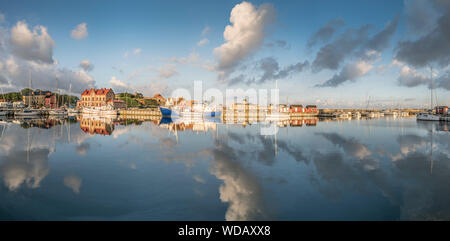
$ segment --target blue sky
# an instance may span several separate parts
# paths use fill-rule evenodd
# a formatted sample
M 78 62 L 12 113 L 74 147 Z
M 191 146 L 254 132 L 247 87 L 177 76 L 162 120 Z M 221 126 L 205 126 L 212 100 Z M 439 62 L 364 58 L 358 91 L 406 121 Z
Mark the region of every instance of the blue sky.
M 236 25 L 240 23 L 230 23 L 230 15 L 233 9 L 241 8 L 245 12 L 241 1 L 5 1 L 0 4 L 0 38 L 3 44 L 0 55 L 2 85 L 6 90 L 28 86 L 27 76 L 20 74 L 31 67 L 34 87 L 51 89 L 54 85 L 53 76 L 58 74 L 62 88 L 67 88 L 71 82 L 73 92 L 78 92 L 87 86 L 112 87 L 117 91 L 139 91 L 149 96 L 162 91 L 166 96 L 177 87 L 192 88 L 194 80 L 204 80 L 204 88 L 213 87 L 223 90 L 227 88 L 271 88 L 277 78 L 282 102 L 287 98 L 290 103 L 317 104 L 324 107 L 366 106 L 368 95 L 376 105 L 421 106 L 429 102 L 428 78 L 429 72 L 425 65 L 417 65 L 412 56 L 402 55 L 402 60 L 392 64 L 399 49 L 399 42 L 416 41 L 428 34 L 426 30 L 413 31 L 412 23 L 426 21 L 413 16 L 431 16 L 417 13 L 432 14 L 437 19 L 448 14 L 448 5 L 439 1 L 368 1 L 358 0 L 354 1 L 248 1 L 253 9 L 252 14 L 262 14 L 263 22 L 248 25 L 258 36 L 260 26 L 263 34 L 259 37 L 244 39 L 237 37 L 229 42 L 241 44 L 242 50 L 231 55 L 225 47 L 215 55 L 214 50 L 225 45 L 224 32 L 227 25 Z M 368 24 L 367 36 L 357 41 L 360 46 L 344 54 L 336 68 L 319 67 L 316 60 L 319 52 L 327 45 L 344 36 L 349 29 L 355 30 Z M 432 55 L 428 60 L 435 66 L 438 102 L 442 104 L 449 104 L 448 63 Z M 31 44 L 29 53 L 17 49 L 13 39 L 18 22 L 25 23 L 35 44 Z M 331 38 L 307 48 L 307 44 L 314 34 L 330 22 L 340 20 Z M 398 22 L 381 47 L 368 48 L 371 39 L 397 18 Z M 33 34 L 33 28 L 44 26 L 54 44 L 47 44 L 37 40 L 42 33 Z M 86 29 L 80 38 L 73 37 L 71 32 L 84 22 Z M 32 46 L 50 46 L 44 54 L 41 59 Z M 300 70 L 287 68 L 303 62 L 306 66 Z M 430 21 L 429 32 L 438 27 L 438 21 Z M 17 65 L 20 73 L 13 74 L 9 67 Z M 79 63 L 88 60 L 89 66 L 84 68 Z M 372 57 L 366 57 L 370 50 L 374 53 Z M 268 5 L 266 15 L 261 11 Z M 333 49 L 341 48 L 337 42 Z M 240 20 L 242 25 L 248 24 L 244 20 Z M 238 76 L 243 77 L 230 84 Z M 262 78 L 265 73 L 272 77 Z M 220 75 L 221 71 L 225 72 L 225 77 Z M 224 60 L 228 54 L 231 59 Z M 281 70 L 287 70 L 283 76 Z M 246 30 L 237 35 L 244 35 Z M 335 82 L 331 81 L 336 74 Z

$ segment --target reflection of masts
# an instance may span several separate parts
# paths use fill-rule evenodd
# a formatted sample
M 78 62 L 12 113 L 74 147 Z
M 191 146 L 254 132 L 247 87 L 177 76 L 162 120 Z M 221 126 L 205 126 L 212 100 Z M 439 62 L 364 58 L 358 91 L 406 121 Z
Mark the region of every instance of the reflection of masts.
M 177 145 L 178 143 L 178 135 L 177 128 L 177 124 L 175 124 L 175 134 Z
M 66 125 L 68 129 L 68 141 L 70 144 L 71 131 L 70 133 L 71 127 L 70 123 L 69 122 L 68 125 Z
M 29 158 L 30 146 L 30 127 L 28 127 L 27 132 L 27 163 L 29 162 Z
M 431 140 L 430 155 L 430 174 L 432 174 L 433 168 L 433 125 L 431 128 Z
M 275 157 L 277 154 L 277 133 L 275 133 L 275 141 L 274 145 Z M 276 126 L 275 128 L 277 128 Z
M 3 125 L 2 132 L 0 137 L 0 141 L 4 140 L 3 139 L 4 133 L 7 126 L 8 125 Z

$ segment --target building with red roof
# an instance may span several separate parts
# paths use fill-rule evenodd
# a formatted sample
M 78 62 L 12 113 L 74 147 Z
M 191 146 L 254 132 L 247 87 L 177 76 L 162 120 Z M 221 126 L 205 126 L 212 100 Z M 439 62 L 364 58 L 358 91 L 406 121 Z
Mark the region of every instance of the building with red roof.
M 113 90 L 111 88 L 107 89 L 105 88 L 101 88 L 103 89 L 86 89 L 81 95 L 81 100 L 77 102 L 77 107 L 96 107 L 105 106 L 107 105 L 109 101 L 113 101 L 115 99 L 115 95 Z

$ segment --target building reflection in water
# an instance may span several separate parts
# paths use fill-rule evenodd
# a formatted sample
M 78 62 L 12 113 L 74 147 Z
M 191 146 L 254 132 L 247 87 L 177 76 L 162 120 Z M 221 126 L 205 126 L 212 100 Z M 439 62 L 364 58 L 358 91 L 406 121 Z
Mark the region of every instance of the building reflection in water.
M 203 176 L 202 185 L 214 185 L 214 198 L 227 205 L 224 213 L 226 220 L 269 220 L 286 218 L 286 213 L 294 213 L 287 218 L 303 218 L 305 207 L 311 207 L 310 214 L 326 220 L 330 216 L 320 215 L 321 209 L 308 202 L 310 193 L 318 193 L 317 198 L 322 205 L 328 205 L 332 200 L 338 217 L 360 218 L 347 198 L 350 194 L 364 209 L 367 198 L 381 208 L 386 206 L 377 202 L 379 195 L 390 202 L 389 207 L 396 207 L 399 213 L 386 213 L 386 219 L 450 219 L 450 211 L 445 205 L 449 200 L 450 186 L 449 146 L 448 123 L 407 121 L 394 123 L 385 121 L 364 122 L 365 125 L 345 125 L 345 131 L 338 131 L 339 123 L 335 125 L 319 125 L 321 121 L 334 121 L 334 119 L 302 118 L 276 122 L 278 127 L 293 130 L 280 133 L 278 138 L 261 136 L 255 132 L 260 121 L 246 118 L 232 120 L 183 118 L 174 119 L 145 116 L 106 118 L 80 116 L 74 119 L 41 118 L 33 119 L 3 119 L 0 125 L 2 134 L 0 145 L 0 177 L 6 191 L 18 191 L 22 185 L 34 189 L 54 181 L 49 172 L 58 172 L 60 184 L 75 194 L 82 196 L 87 191 L 86 184 L 95 184 L 96 178 L 85 178 L 91 172 L 63 173 L 53 161 L 58 158 L 70 156 L 60 150 L 70 150 L 61 147 L 56 155 L 56 144 L 61 145 L 73 142 L 72 150 L 87 159 L 92 158 L 89 152 L 90 144 L 96 153 L 109 151 L 113 157 L 121 155 L 121 149 L 111 150 L 110 145 L 121 146 L 130 139 L 114 140 L 114 136 L 122 132 L 131 136 L 135 135 L 143 139 L 151 137 L 143 149 L 136 145 L 127 147 L 143 156 L 131 156 L 149 168 L 139 180 L 129 171 L 110 169 L 113 175 L 124 175 L 122 180 L 137 180 L 144 184 L 126 183 L 137 188 L 146 186 L 141 193 L 147 192 L 151 184 L 173 187 L 180 180 L 187 185 L 183 189 L 190 189 L 189 182 L 184 181 L 189 175 L 172 178 L 174 171 L 166 165 L 157 170 L 173 180 L 168 180 L 163 176 L 158 184 L 157 173 L 152 172 L 158 164 L 146 162 L 161 156 L 172 160 L 209 159 L 206 169 L 201 163 L 189 170 Z M 168 138 L 167 131 L 174 133 L 185 132 L 188 145 L 174 145 L 174 137 Z M 373 127 L 386 128 L 384 132 L 371 133 L 370 139 L 363 135 L 365 130 Z M 164 149 L 148 148 L 155 138 L 162 138 Z M 299 199 L 302 194 L 303 202 L 290 207 L 287 199 Z M 109 142 L 108 148 L 95 145 L 107 137 Z M 206 145 L 189 145 L 190 141 L 208 140 Z M 171 201 L 180 196 L 166 194 L 163 201 Z M 340 204 L 351 206 L 344 214 L 338 213 L 341 208 Z M 114 182 L 102 179 L 106 191 Z M 213 135 L 190 135 L 207 132 L 218 133 Z M 274 203 L 270 195 L 277 195 L 279 203 Z M 303 131 L 302 128 L 316 127 L 311 131 Z M 72 124 L 72 139 L 70 139 L 70 127 L 67 123 Z M 219 182 L 208 182 L 208 176 Z M 96 139 L 92 135 L 108 136 Z M 147 135 L 154 130 L 158 135 Z M 63 131 L 62 138 L 55 134 Z M 408 127 L 400 130 L 391 127 Z M 277 191 L 276 189 L 285 190 L 286 194 Z M 133 128 L 138 131 L 125 132 Z M 275 205 L 280 211 L 272 210 Z M 300 180 L 306 174 L 308 179 Z M 308 189 L 308 194 L 301 189 Z
M 88 133 L 92 135 L 96 134 L 101 135 L 111 135 L 114 130 L 114 119 L 110 118 L 91 117 L 89 116 L 80 116 L 78 120 L 80 123 L 80 127 L 83 132 Z

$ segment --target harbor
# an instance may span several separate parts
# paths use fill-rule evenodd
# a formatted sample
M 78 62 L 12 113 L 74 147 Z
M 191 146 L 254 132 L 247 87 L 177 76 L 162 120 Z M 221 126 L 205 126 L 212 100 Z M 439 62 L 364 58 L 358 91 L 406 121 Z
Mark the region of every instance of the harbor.
M 2 2 L 0 9 L 0 220 L 23 229 L 27 224 L 40 230 L 29 234 L 38 235 L 43 227 L 28 221 L 66 221 L 68 233 L 90 238 L 92 232 L 78 231 L 73 223 L 80 221 L 96 226 L 101 222 L 109 226 L 155 221 L 142 230 L 146 236 L 174 240 L 287 240 L 298 235 L 308 220 L 334 238 L 352 233 L 336 226 L 334 221 L 345 221 L 348 231 L 359 221 L 450 221 L 450 19 L 450 0 L 344 1 L 288 1 L 284 0 L 194 1 L 89 1 L 22 0 Z M 136 233 L 135 229 L 104 232 L 93 229 L 98 234 L 125 232 L 127 237 Z M 373 225 L 368 224 L 366 233 L 373 233 Z
M 0 117 L 1 149 L 7 144 L 10 151 L 1 152 L 9 158 L 18 158 L 19 167 L 8 162 L 2 163 L 3 183 L 2 193 L 13 193 L 4 197 L 13 200 L 17 199 L 12 194 L 26 191 L 49 192 L 44 198 L 66 203 L 69 199 L 80 198 L 74 206 L 94 205 L 94 201 L 109 202 L 137 210 L 138 201 L 123 202 L 121 193 L 126 192 L 130 200 L 146 199 L 145 206 L 150 209 L 162 201 L 152 198 L 159 193 L 163 202 L 181 198 L 193 213 L 194 218 L 201 219 L 201 209 L 197 200 L 201 200 L 221 212 L 207 214 L 210 218 L 223 219 L 233 208 L 227 201 L 219 199 L 219 195 L 225 195 L 233 185 L 226 180 L 237 172 L 253 184 L 242 184 L 243 191 L 261 200 L 266 200 L 266 204 L 285 211 L 271 217 L 280 220 L 289 219 L 291 195 L 317 195 L 317 201 L 337 206 L 345 205 L 348 201 L 338 202 L 321 192 L 324 187 L 333 188 L 336 183 L 343 186 L 336 190 L 359 201 L 367 199 L 367 191 L 376 195 L 377 204 L 387 208 L 391 205 L 384 202 L 385 197 L 382 193 L 392 189 L 384 184 L 389 183 L 400 186 L 399 194 L 408 190 L 409 186 L 401 186 L 403 182 L 412 180 L 428 185 L 426 181 L 418 177 L 426 175 L 428 180 L 439 180 L 446 174 L 448 159 L 443 148 L 448 142 L 450 125 L 446 122 L 417 121 L 414 116 L 406 117 L 386 116 L 378 118 L 353 118 L 315 117 L 293 118 L 271 122 L 252 117 L 230 120 L 219 118 L 196 118 L 182 117 L 175 119 L 143 113 L 143 115 L 119 115 L 115 117 L 105 117 L 81 114 L 73 116 Z M 259 130 L 270 123 L 276 123 L 279 132 L 273 136 L 260 136 Z M 177 218 L 177 212 L 171 212 L 168 206 L 164 205 L 152 212 L 162 212 L 172 218 Z M 364 218 L 398 219 L 397 212 L 384 212 L 383 217 L 369 215 Z M 308 205 L 296 205 L 297 209 L 319 212 L 320 208 L 308 201 Z M 12 181 L 7 173 L 19 170 L 27 175 Z M 255 220 L 260 216 L 244 208 L 245 220 Z M 419 175 L 408 176 L 410 165 L 420 165 Z M 360 214 L 351 210 L 338 214 L 342 217 L 349 215 L 356 219 Z M 259 192 L 262 188 L 267 195 L 279 197 L 276 202 L 271 202 Z M 352 186 L 361 183 L 371 184 L 356 193 Z M 436 182 L 427 186 L 432 192 L 436 184 L 442 192 L 442 182 Z M 49 218 L 70 218 L 70 214 L 59 216 L 53 214 Z M 159 219 L 156 215 L 141 218 L 151 220 Z M 352 175 L 358 182 L 350 181 L 344 177 Z M 371 175 L 378 172 L 387 173 L 380 177 Z M 79 181 L 62 183 L 64 178 Z M 41 216 L 45 212 L 37 210 L 34 215 Z M 109 210 L 98 210 L 99 214 L 109 213 Z M 32 177 L 35 181 L 28 183 L 26 177 Z M 299 174 L 304 172 L 311 173 L 312 177 Z M 422 207 L 420 203 L 413 202 L 416 208 Z M 320 186 L 315 186 L 315 180 L 320 180 Z M 241 193 L 240 189 L 232 189 L 234 193 Z M 334 164 L 327 157 L 333 155 Z M 239 155 L 241 162 L 233 161 Z M 362 202 L 362 208 L 370 206 Z M 154 181 L 158 185 L 149 186 Z M 55 206 L 51 210 L 61 210 Z M 399 172 L 406 175 L 393 175 Z M 68 173 L 64 167 L 71 168 Z M 265 181 L 254 183 L 257 179 Z M 430 158 L 431 145 L 433 153 Z M 418 156 L 424 159 L 413 159 Z M 235 218 L 227 216 L 231 221 Z M 300 216 L 306 218 L 313 216 Z

